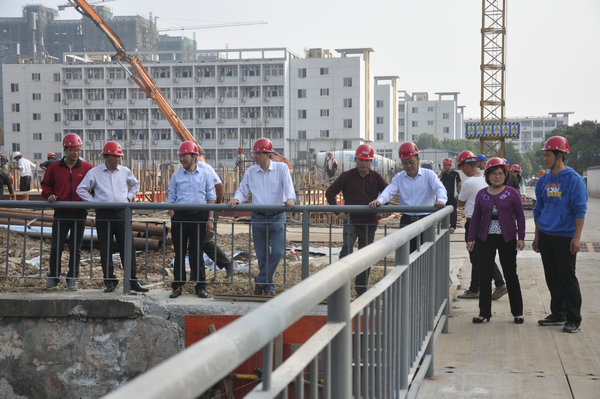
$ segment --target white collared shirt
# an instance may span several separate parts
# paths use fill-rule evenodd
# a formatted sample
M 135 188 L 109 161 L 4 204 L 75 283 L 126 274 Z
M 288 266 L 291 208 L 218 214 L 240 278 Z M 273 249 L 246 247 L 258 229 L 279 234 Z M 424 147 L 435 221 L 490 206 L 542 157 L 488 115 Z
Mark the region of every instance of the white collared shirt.
M 447 193 L 445 188 L 435 173 L 429 169 L 419 167 L 417 174 L 413 179 L 407 175 L 406 170 L 395 175 L 390 183 L 377 199 L 381 204 L 387 204 L 396 193 L 399 197 L 399 201 L 401 205 L 418 206 L 434 206 L 435 200 L 447 203 Z M 406 213 L 409 215 L 425 215 L 428 213 Z
M 140 184 L 133 174 L 131 170 L 124 166 L 120 165 L 111 173 L 104 163 L 93 168 L 88 172 L 79 185 L 76 190 L 81 199 L 88 202 L 128 202 L 134 199 L 136 194 L 139 190 Z M 90 193 L 93 189 L 93 195 Z
M 252 204 L 257 205 L 281 205 L 290 198 L 296 200 L 295 191 L 288 166 L 284 163 L 271 160 L 266 172 L 258 165 L 254 165 L 247 169 L 244 175 L 239 187 L 233 198 L 241 203 L 247 201 L 250 193 L 252 194 Z

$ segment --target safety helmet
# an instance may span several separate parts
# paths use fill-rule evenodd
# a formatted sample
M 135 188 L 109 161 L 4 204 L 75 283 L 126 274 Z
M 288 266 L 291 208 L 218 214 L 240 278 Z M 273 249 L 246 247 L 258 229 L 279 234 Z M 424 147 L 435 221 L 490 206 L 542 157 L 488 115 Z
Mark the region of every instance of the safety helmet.
M 490 169 L 497 166 L 503 166 L 506 172 L 508 173 L 508 167 L 504 160 L 498 157 L 491 157 L 487 162 L 485 170 L 486 176 L 487 174 L 489 169 Z
M 514 164 L 514 166 L 513 164 L 510 170 L 511 170 L 512 173 L 512 171 L 521 172 L 521 168 L 518 164 Z
M 362 144 L 357 147 L 357 148 L 355 152 L 355 158 L 366 160 L 373 160 L 374 158 L 374 149 L 368 144 Z
M 56 157 L 56 154 L 52 152 L 51 152 L 47 154 L 47 160 L 51 160 L 49 159 L 54 158 Z
M 452 165 L 452 160 L 450 158 L 446 158 L 443 160 L 443 164 L 444 166 L 448 165 Z
M 115 141 L 109 141 L 104 145 L 102 153 L 104 155 L 111 155 L 122 156 L 124 155 L 122 149 L 121 145 Z
M 473 152 L 469 151 L 470 150 L 465 150 L 460 153 L 457 160 L 457 165 L 460 170 L 462 163 L 463 163 L 468 160 L 476 161 L 477 159 Z
M 191 141 L 184 141 L 180 146 L 178 151 L 178 155 L 189 154 L 199 154 L 199 151 L 198 146 L 195 142 Z
M 507 168 L 509 164 L 508 163 L 507 159 L 506 158 L 502 158 L 502 160 L 507 166 Z
M 399 156 L 401 160 L 408 159 L 418 155 L 419 151 L 415 143 L 408 141 L 400 145 L 398 152 L 399 152 Z
M 563 152 L 569 154 L 569 145 L 567 139 L 561 136 L 553 136 L 548 139 L 542 149 L 543 151 L 550 150 L 555 150 Z
M 80 137 L 77 134 L 73 133 L 69 133 L 63 137 L 63 147 L 77 147 L 82 145 L 82 141 Z
M 328 156 L 332 155 L 331 156 L 334 154 L 330 151 L 328 151 L 327 153 L 327 157 Z
M 238 147 L 237 152 L 239 154 L 243 152 L 243 147 Z
M 19 157 L 22 157 L 22 154 L 20 152 L 16 151 L 13 154 L 13 159 L 15 159 Z
M 253 146 L 253 153 L 273 153 L 274 151 L 272 142 L 267 138 L 261 138 L 257 139 Z
M 487 162 L 487 157 L 483 154 L 478 154 L 477 157 L 477 161 L 480 161 Z

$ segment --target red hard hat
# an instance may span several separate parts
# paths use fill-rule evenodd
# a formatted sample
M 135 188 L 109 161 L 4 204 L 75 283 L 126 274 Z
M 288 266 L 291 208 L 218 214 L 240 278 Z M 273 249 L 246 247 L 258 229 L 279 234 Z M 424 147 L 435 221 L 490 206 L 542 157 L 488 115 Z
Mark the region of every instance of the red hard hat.
M 513 164 L 510 170 L 513 171 L 521 172 L 521 169 L 519 165 L 518 164 L 514 164 L 514 166 Z
M 401 160 L 408 159 L 418 155 L 419 151 L 415 143 L 408 141 L 410 142 L 404 142 L 399 148 L 399 156 Z
M 238 147 L 237 152 L 239 154 L 243 152 L 243 147 Z
M 333 155 L 334 154 L 330 151 L 327 152 L 328 157 L 329 155 Z
M 47 154 L 47 160 L 48 160 L 53 157 L 56 157 L 56 154 L 52 152 L 51 152 Z
M 366 160 L 373 160 L 374 158 L 374 150 L 370 145 L 366 144 L 361 144 L 356 150 L 355 154 L 355 158 Z
M 267 138 L 259 138 L 254 144 L 253 149 L 253 153 L 273 153 L 274 151 L 272 142 Z
M 111 155 L 122 156 L 124 155 L 122 149 L 121 145 L 115 141 L 109 141 L 104 145 L 102 153 L 104 155 Z
M 457 160 L 457 164 L 459 169 L 461 168 L 461 164 L 470 159 L 477 162 L 477 158 L 473 152 L 466 150 L 460 153 Z
M 66 135 L 65 135 L 63 139 L 63 147 L 77 147 L 82 145 L 82 141 L 80 137 L 76 134 L 74 133 L 70 133 Z
M 550 150 L 557 150 L 568 154 L 569 152 L 569 145 L 567 139 L 561 136 L 553 136 L 547 140 L 544 146 L 543 151 Z
M 508 167 L 504 161 L 501 158 L 497 157 L 493 157 L 488 160 L 486 166 L 485 171 L 486 175 L 488 171 L 491 168 L 498 166 L 503 166 L 506 172 L 508 173 Z
M 199 151 L 198 146 L 195 142 L 191 141 L 184 141 L 180 146 L 178 152 L 179 155 L 188 154 L 199 154 Z
M 443 164 L 444 166 L 448 165 L 452 165 L 452 160 L 450 158 L 446 158 L 443 160 Z

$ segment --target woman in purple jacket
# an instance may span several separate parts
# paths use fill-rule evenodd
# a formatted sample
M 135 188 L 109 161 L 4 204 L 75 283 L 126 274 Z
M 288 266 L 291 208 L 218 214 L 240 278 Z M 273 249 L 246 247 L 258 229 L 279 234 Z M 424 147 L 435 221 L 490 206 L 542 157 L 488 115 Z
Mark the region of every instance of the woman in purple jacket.
M 472 322 L 478 324 L 491 319 L 491 291 L 492 269 L 497 250 L 506 282 L 511 310 L 515 323 L 520 324 L 524 323 L 523 312 L 523 304 L 516 264 L 517 246 L 521 251 L 524 247 L 525 221 L 521 198 L 517 190 L 505 185 L 508 178 L 508 168 L 501 158 L 494 157 L 487 161 L 485 172 L 485 179 L 489 186 L 479 191 L 476 197 L 475 204 L 468 235 L 467 249 L 472 252 L 476 239 L 481 263 L 479 307 L 479 316 L 473 318 Z

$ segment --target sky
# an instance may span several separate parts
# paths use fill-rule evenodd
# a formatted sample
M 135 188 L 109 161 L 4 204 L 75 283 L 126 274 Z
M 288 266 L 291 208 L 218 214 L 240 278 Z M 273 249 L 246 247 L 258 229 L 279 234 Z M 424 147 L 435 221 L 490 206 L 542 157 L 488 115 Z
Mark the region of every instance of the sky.
M 210 0 L 114 0 L 105 2 L 115 15 L 136 15 L 158 17 L 158 28 L 263 20 L 268 24 L 235 27 L 195 30 L 199 49 L 285 47 L 301 57 L 308 48 L 342 49 L 372 47 L 371 64 L 373 76 L 399 75 L 398 88 L 410 92 L 427 92 L 435 98 L 434 92 L 459 91 L 459 105 L 464 105 L 467 118 L 478 118 L 480 113 L 481 0 L 305 0 L 297 2 L 281 0 Z M 600 121 L 600 53 L 598 43 L 600 35 L 600 0 L 507 0 L 506 36 L 505 117 L 545 116 L 550 112 L 572 112 L 570 123 L 592 120 Z M 66 4 L 68 0 L 1 0 L 0 17 L 22 16 L 22 6 L 29 4 L 42 4 L 56 9 L 59 4 Z M 72 10 L 59 12 L 59 19 L 79 19 L 79 14 Z M 192 36 L 193 30 L 169 34 Z

